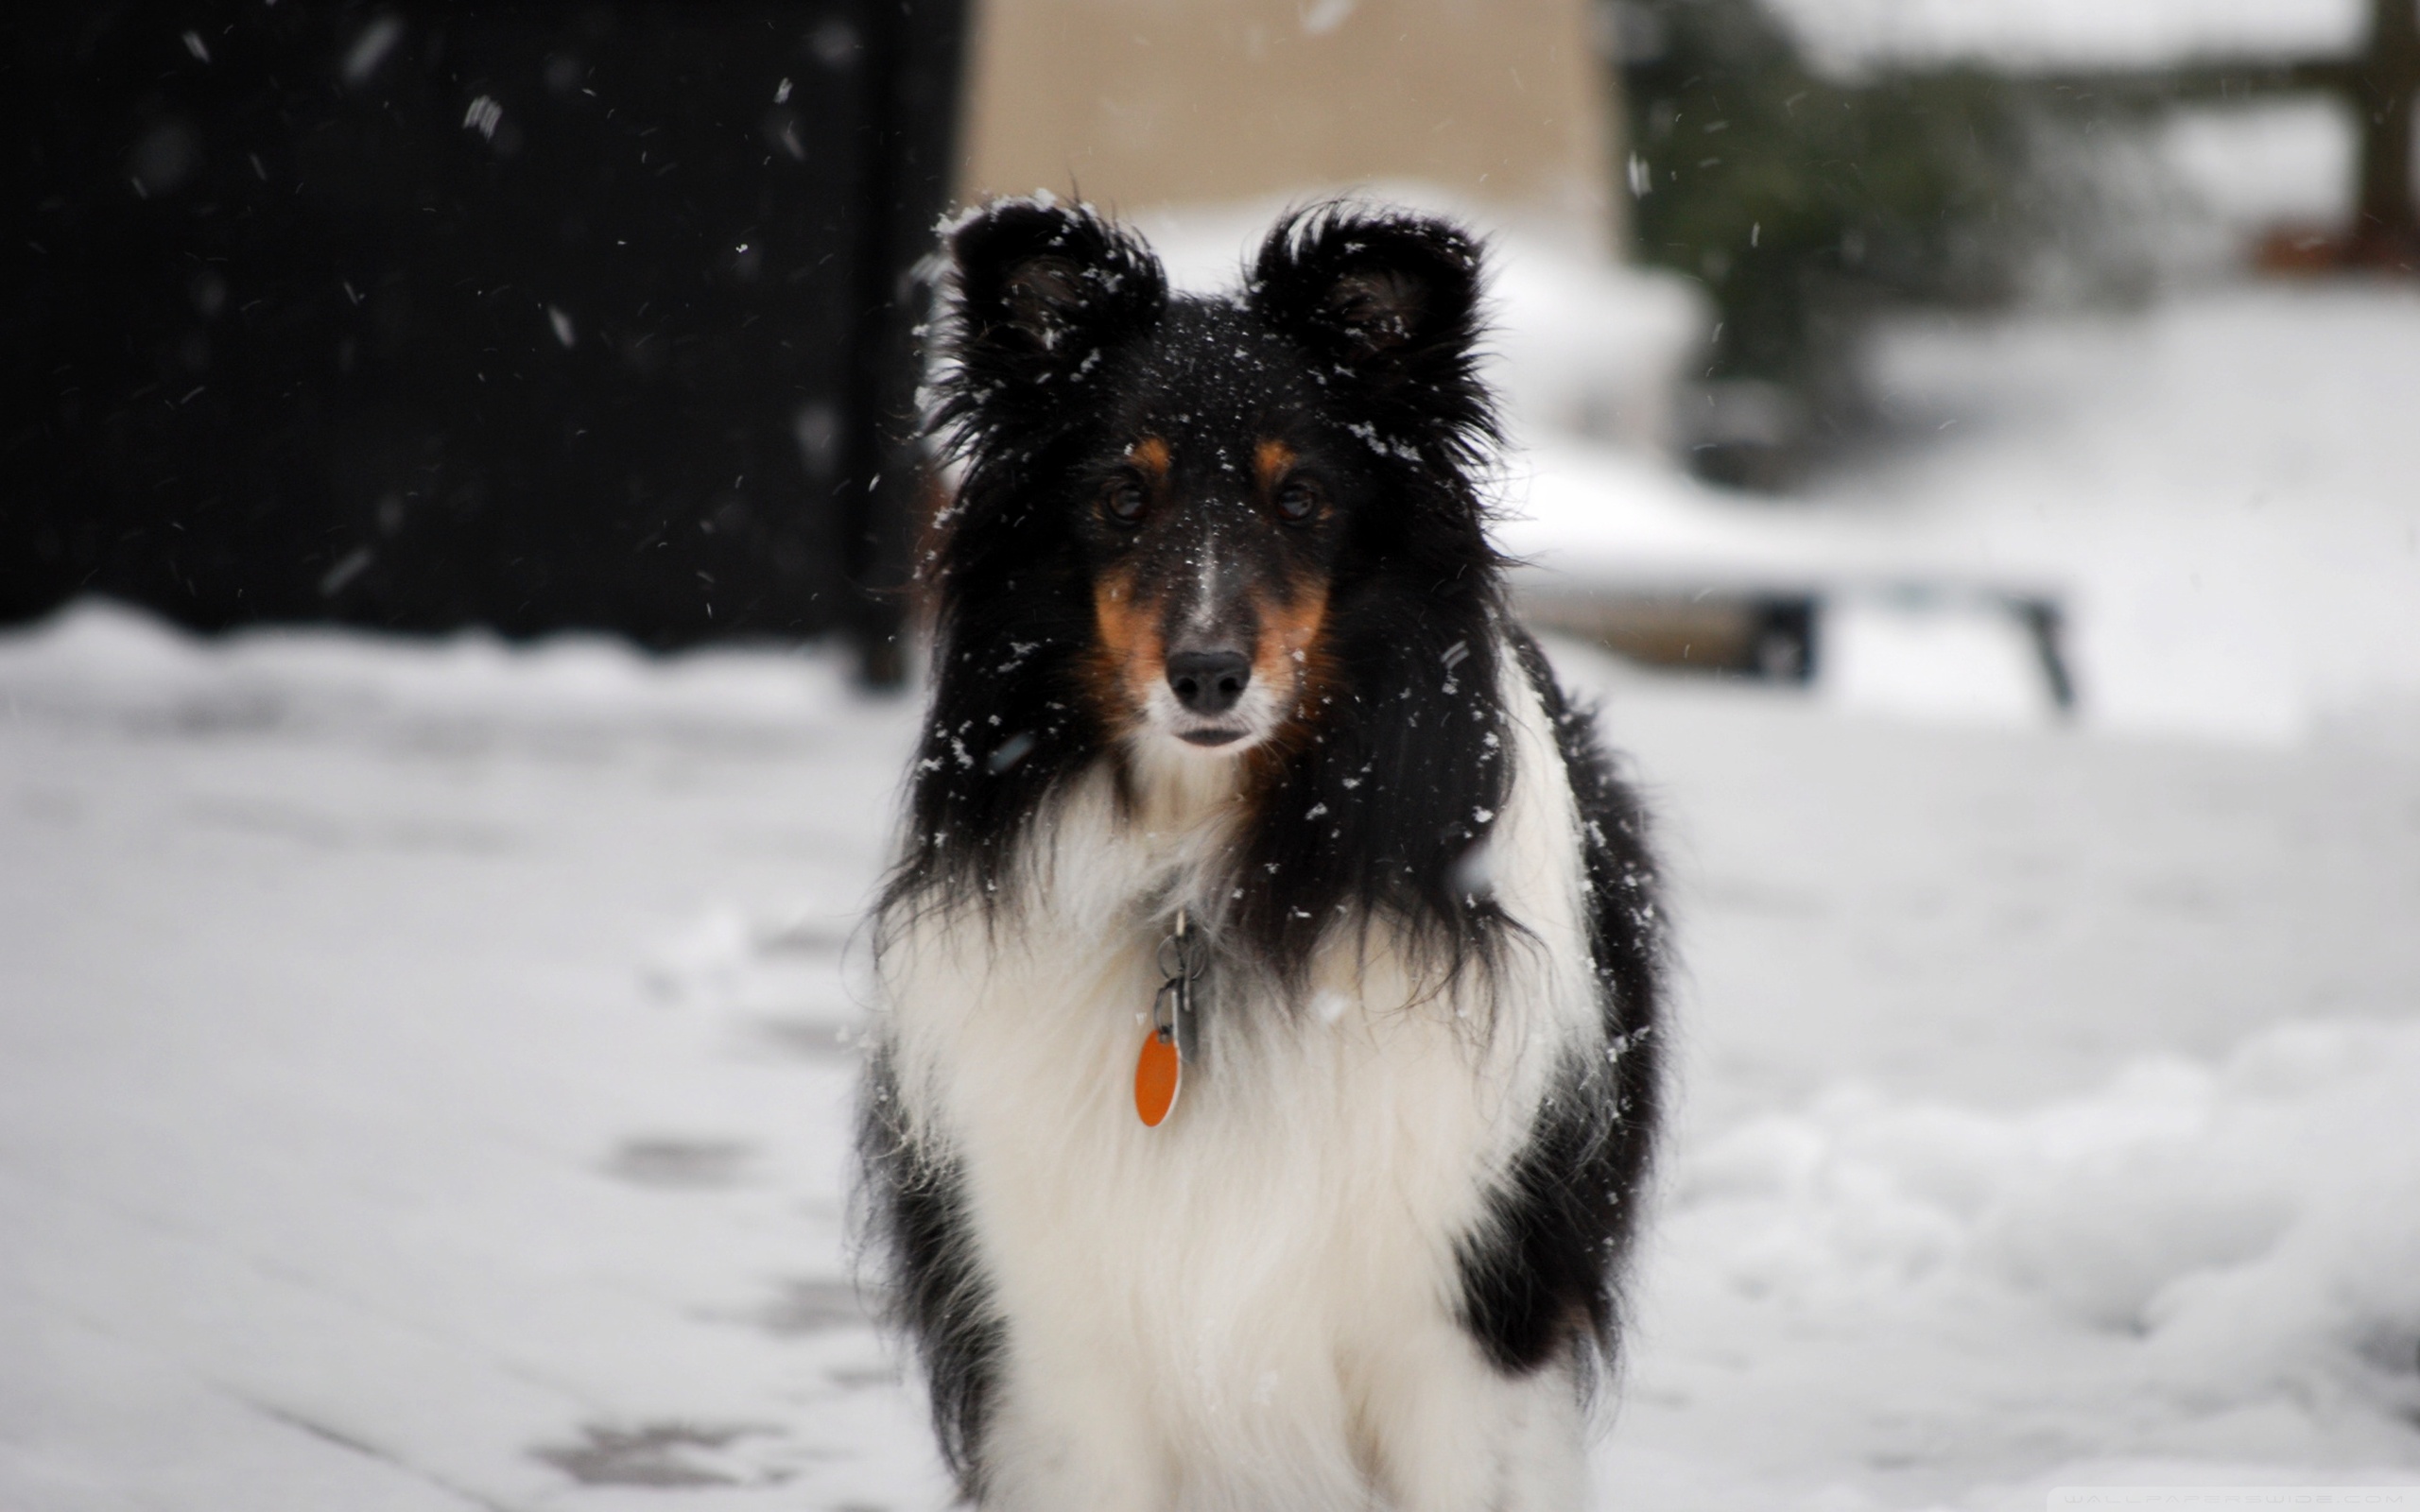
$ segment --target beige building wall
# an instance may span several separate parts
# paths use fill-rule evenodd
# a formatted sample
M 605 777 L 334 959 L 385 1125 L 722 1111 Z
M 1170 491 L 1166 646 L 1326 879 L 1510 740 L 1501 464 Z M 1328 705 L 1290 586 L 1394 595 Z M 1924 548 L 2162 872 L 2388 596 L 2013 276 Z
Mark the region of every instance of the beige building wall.
M 960 198 L 1050 189 L 1131 214 L 1167 204 L 1226 201 L 1415 179 L 1521 220 L 1546 221 L 1602 253 L 1622 245 L 1614 179 L 1615 81 L 1591 46 L 1591 0 L 977 0 Z

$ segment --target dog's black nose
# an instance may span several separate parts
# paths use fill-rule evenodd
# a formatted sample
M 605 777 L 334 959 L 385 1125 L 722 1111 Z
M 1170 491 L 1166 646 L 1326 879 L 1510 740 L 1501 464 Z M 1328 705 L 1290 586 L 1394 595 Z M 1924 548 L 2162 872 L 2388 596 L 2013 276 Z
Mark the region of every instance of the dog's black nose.
M 1250 680 L 1253 667 L 1248 658 L 1235 651 L 1184 651 L 1167 656 L 1167 675 L 1170 686 L 1185 709 L 1205 715 L 1222 713 L 1236 704 Z

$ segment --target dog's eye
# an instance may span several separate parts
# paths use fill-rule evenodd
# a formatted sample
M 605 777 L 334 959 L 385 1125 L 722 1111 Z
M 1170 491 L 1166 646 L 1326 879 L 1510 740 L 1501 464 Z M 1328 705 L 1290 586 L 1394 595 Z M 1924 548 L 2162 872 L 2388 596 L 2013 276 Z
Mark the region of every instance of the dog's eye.
M 1149 495 L 1139 480 L 1130 477 L 1121 477 L 1111 482 L 1102 494 L 1102 509 L 1113 519 L 1122 524 L 1138 523 L 1149 507 Z
M 1275 505 L 1277 512 L 1285 522 L 1299 524 L 1308 520 L 1320 509 L 1321 494 L 1317 485 L 1305 478 L 1294 477 L 1287 480 L 1276 494 Z

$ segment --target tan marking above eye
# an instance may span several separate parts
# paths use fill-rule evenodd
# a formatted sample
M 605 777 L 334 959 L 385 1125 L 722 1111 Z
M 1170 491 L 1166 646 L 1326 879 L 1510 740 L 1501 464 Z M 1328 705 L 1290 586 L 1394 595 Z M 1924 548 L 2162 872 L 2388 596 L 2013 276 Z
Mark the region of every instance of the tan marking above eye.
M 1150 475 L 1154 481 L 1164 481 L 1172 467 L 1172 454 L 1167 441 L 1155 435 L 1137 439 L 1128 450 L 1127 458 L 1130 463 Z
M 1284 442 L 1276 439 L 1264 439 L 1257 444 L 1254 455 L 1255 477 L 1264 493 L 1272 493 L 1296 460 L 1296 453 Z

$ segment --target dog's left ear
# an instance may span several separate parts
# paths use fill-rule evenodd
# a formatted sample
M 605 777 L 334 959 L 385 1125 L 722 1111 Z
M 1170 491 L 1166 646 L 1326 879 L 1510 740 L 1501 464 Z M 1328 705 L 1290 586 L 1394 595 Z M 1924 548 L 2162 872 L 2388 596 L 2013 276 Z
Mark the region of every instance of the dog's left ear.
M 1420 421 L 1469 436 L 1490 429 L 1486 399 L 1475 373 L 1481 279 L 1479 249 L 1468 234 L 1443 219 L 1334 204 L 1293 215 L 1274 228 L 1261 249 L 1246 290 L 1250 305 L 1270 326 L 1305 347 L 1316 361 L 1348 381 L 1400 425 Z

